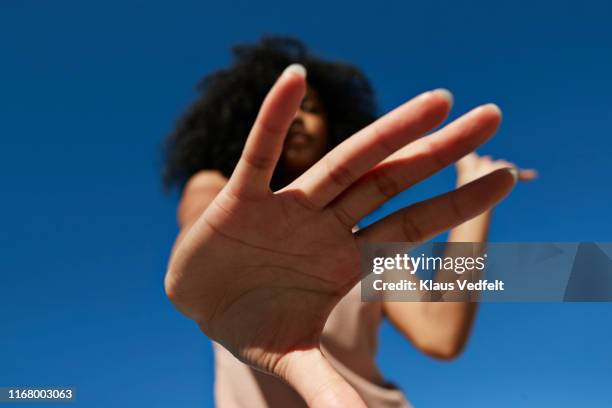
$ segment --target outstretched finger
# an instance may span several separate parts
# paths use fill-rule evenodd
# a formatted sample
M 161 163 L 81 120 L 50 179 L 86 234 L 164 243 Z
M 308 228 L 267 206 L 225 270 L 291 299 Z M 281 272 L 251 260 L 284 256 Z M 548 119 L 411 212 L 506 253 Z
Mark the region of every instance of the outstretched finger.
M 341 222 L 350 228 L 363 218 L 395 195 L 430 176 L 466 155 L 491 137 L 498 127 L 501 119 L 501 112 L 497 106 L 490 104 L 476 108 L 443 128 L 402 148 L 379 164 L 348 189 L 329 206 L 329 210 L 334 212 Z
M 270 192 L 271 178 L 281 153 L 284 139 L 304 96 L 306 89 L 306 72 L 304 66 L 297 64 L 292 64 L 286 68 L 267 95 L 263 102 L 257 117 L 249 135 L 240 159 L 230 179 L 229 186 L 237 196 L 244 195 L 252 197 Z
M 538 172 L 534 169 L 519 169 L 518 173 L 519 177 L 519 181 L 531 181 L 537 178 L 538 176 Z
M 342 408 L 347 407 L 366 408 L 365 404 L 357 393 L 339 373 L 335 370 L 318 349 L 310 349 L 312 350 L 294 351 L 283 357 L 279 375 L 293 387 L 302 397 L 310 408 Z
M 491 208 L 500 201 L 511 191 L 517 180 L 517 173 L 515 168 L 505 168 L 497 170 L 458 189 L 436 197 L 415 204 L 390 215 L 358 233 L 358 240 L 365 241 L 394 242 L 410 242 L 417 243 L 425 241 L 453 227 L 471 219 L 483 212 Z

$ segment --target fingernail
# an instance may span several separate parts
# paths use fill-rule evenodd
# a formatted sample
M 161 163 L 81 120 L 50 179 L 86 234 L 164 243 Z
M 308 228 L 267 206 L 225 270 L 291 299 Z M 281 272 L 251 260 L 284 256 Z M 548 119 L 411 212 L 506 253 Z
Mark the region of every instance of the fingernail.
M 497 104 L 493 103 L 489 103 L 483 106 L 488 107 L 495 109 L 496 110 L 497 110 L 501 118 L 503 115 L 502 110 L 500 108 Z
M 505 168 L 505 170 L 509 172 L 512 176 L 514 180 L 514 184 L 516 184 L 518 182 L 519 174 L 518 176 L 518 171 L 516 168 L 512 167 Z
M 306 69 L 303 65 L 296 63 L 295 63 L 286 67 L 284 71 L 283 70 L 283 75 L 288 74 L 294 74 L 299 76 L 303 78 L 305 78 L 307 73 Z
M 442 88 L 437 88 L 439 89 L 435 89 L 433 92 L 439 93 L 448 100 L 451 105 L 453 104 L 454 100 L 454 98 L 452 94 L 448 89 Z

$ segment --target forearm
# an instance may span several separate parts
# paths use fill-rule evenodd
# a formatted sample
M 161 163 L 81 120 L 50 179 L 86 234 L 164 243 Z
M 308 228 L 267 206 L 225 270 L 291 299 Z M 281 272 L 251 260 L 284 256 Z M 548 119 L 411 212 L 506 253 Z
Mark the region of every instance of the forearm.
M 448 238 L 448 242 L 472 242 L 474 243 L 487 241 L 490 222 L 492 214 L 491 209 L 466 222 L 452 229 L 449 233 Z
M 468 338 L 478 305 L 473 299 L 469 299 L 469 293 L 443 293 L 444 301 L 425 303 L 425 314 L 438 329 L 437 330 L 450 344 L 449 348 L 458 353 L 463 347 Z M 445 253 L 445 257 L 479 257 L 483 255 L 486 245 L 476 245 L 472 243 L 484 243 L 487 238 L 491 216 L 492 212 L 488 211 L 458 226 L 450 231 L 448 240 L 449 244 Z M 479 272 L 474 269 L 459 275 L 453 271 L 439 271 L 435 276 L 435 281 L 449 281 L 454 282 L 459 276 L 472 281 L 479 278 Z M 449 299 L 464 299 L 467 301 L 449 301 Z M 471 243 L 464 245 L 452 245 L 460 242 Z
M 491 211 L 488 211 L 452 229 L 449 233 L 447 242 L 456 244 L 447 245 L 444 257 L 453 258 L 469 256 L 474 258 L 482 256 L 484 252 L 491 218 Z M 454 282 L 459 275 L 454 271 L 444 269 L 437 272 L 434 279 L 439 282 Z M 477 270 L 469 270 L 470 278 L 477 278 L 476 274 Z M 457 243 L 466 243 L 466 245 L 461 245 Z M 481 242 L 483 245 L 476 245 Z M 464 277 L 468 275 L 462 273 Z

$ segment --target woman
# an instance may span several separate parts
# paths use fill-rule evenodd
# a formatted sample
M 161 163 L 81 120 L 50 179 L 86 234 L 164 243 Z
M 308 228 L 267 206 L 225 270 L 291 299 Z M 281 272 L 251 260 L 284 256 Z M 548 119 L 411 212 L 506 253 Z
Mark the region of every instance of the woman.
M 359 246 L 366 241 L 423 241 L 451 227 L 450 241 L 485 241 L 492 207 L 510 191 L 518 178 L 529 179 L 535 175 L 529 171 L 518 172 L 511 163 L 479 157 L 472 151 L 492 135 L 500 122 L 500 109 L 490 104 L 477 108 L 430 136 L 420 137 L 446 119 L 453 99 L 445 89 L 425 92 L 375 122 L 375 108 L 369 83 L 359 70 L 348 65 L 323 61 L 310 55 L 297 40 L 270 37 L 253 46 L 236 48 L 234 65 L 205 78 L 200 87 L 201 94 L 167 142 L 166 183 L 181 185 L 183 192 L 177 215 L 181 229 L 171 256 L 165 283 L 168 296 L 182 312 L 194 320 L 214 342 L 216 365 L 216 404 L 221 407 L 342 407 L 346 406 L 399 407 L 409 406 L 401 391 L 387 384 L 375 364 L 377 328 L 384 315 L 420 350 L 443 360 L 456 356 L 464 346 L 475 311 L 474 303 L 359 302 Z M 391 197 L 458 159 L 458 190 L 406 208 L 362 230 L 355 228 L 358 221 Z

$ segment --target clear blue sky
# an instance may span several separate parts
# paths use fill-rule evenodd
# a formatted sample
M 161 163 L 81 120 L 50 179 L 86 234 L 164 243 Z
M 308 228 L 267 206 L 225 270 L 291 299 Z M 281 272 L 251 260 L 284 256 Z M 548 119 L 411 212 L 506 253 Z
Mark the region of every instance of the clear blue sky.
M 497 241 L 611 241 L 612 111 L 612 3 L 601 1 L 494 2 L 486 1 L 259 2 L 39 1 L 2 2 L 0 9 L 0 346 L 0 385 L 72 385 L 78 388 L 78 407 L 206 407 L 212 405 L 212 356 L 209 344 L 192 323 L 176 313 L 164 296 L 162 285 L 165 264 L 176 229 L 174 221 L 176 195 L 164 195 L 159 183 L 160 143 L 194 95 L 193 86 L 204 73 L 227 64 L 230 44 L 257 39 L 263 33 L 297 34 L 322 56 L 348 60 L 362 67 L 374 83 L 382 112 L 417 93 L 435 87 L 447 87 L 455 93 L 455 116 L 482 102 L 496 101 L 504 110 L 504 122 L 498 135 L 480 151 L 539 169 L 542 178 L 530 185 L 521 185 L 496 211 L 491 239 Z M 612 304 L 483 304 L 470 345 L 461 359 L 446 365 L 422 357 L 386 325 L 382 331 L 380 363 L 388 377 L 398 383 L 417 406 L 609 406 L 612 401 Z M 405 203 L 452 188 L 453 172 L 446 171 L 400 198 Z

